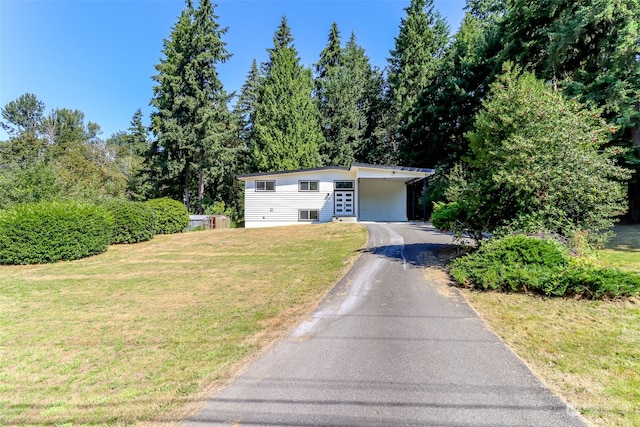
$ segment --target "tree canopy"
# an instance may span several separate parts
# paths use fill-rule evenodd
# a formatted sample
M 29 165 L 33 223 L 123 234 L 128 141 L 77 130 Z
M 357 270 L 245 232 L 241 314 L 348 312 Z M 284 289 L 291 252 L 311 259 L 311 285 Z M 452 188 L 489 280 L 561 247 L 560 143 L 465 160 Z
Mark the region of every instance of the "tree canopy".
M 466 177 L 455 182 L 451 192 L 453 201 L 461 207 L 460 220 L 472 230 L 494 232 L 512 231 L 549 232 L 569 237 L 581 232 L 595 242 L 609 230 L 617 216 L 625 210 L 625 194 L 623 182 L 630 177 L 629 171 L 616 165 L 614 157 L 617 150 L 604 149 L 614 129 L 600 117 L 600 111 L 586 106 L 555 91 L 551 85 L 538 79 L 530 72 L 523 72 L 507 63 L 503 74 L 491 86 L 490 94 L 476 117 L 473 130 L 469 132 L 470 154 L 464 161 Z

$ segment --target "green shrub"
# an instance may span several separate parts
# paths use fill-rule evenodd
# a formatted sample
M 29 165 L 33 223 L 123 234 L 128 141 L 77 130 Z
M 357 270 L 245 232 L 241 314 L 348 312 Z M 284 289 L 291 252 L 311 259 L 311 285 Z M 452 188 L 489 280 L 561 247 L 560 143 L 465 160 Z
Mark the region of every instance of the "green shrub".
M 571 294 L 594 299 L 613 298 L 617 297 L 636 296 L 640 293 L 640 275 L 631 272 L 627 272 L 611 267 L 602 268 L 595 266 L 575 266 L 565 272 L 562 278 L 563 284 L 567 290 L 567 294 Z
M 516 291 L 541 288 L 551 280 L 557 269 L 562 268 L 568 264 L 569 258 L 567 251 L 561 244 L 552 240 L 545 240 L 519 235 L 499 239 L 495 239 L 488 242 L 477 251 L 464 257 L 454 260 L 451 266 L 451 275 L 457 282 L 469 287 L 506 291 Z
M 0 212 L 0 264 L 31 264 L 55 262 L 61 260 L 73 260 L 104 252 L 109 244 L 113 227 L 113 218 L 103 207 L 77 202 L 41 202 L 37 203 L 17 205 L 8 210 Z
M 156 229 L 156 214 L 154 209 L 149 205 L 139 202 L 135 202 L 115 199 L 102 204 L 114 218 L 114 226 L 111 241 L 112 244 L 125 243 L 134 243 L 151 240 L 154 237 Z
M 432 225 L 438 229 L 445 231 L 455 231 L 459 228 L 458 224 L 460 223 L 461 208 L 457 202 L 452 202 L 446 203 L 440 202 L 436 202 L 430 218 Z
M 189 214 L 184 204 L 178 201 L 166 197 L 164 198 L 154 199 L 144 202 L 155 211 L 156 217 L 156 223 L 155 234 L 171 234 L 181 232 L 185 230 L 189 223 Z
M 572 259 L 563 245 L 551 239 L 546 240 L 520 235 L 490 241 L 476 252 L 454 260 L 450 266 L 451 277 L 463 286 L 481 290 L 496 290 L 506 292 L 530 292 L 553 296 L 573 295 L 593 299 L 609 298 L 638 295 L 640 291 L 640 275 L 611 268 L 602 268 Z

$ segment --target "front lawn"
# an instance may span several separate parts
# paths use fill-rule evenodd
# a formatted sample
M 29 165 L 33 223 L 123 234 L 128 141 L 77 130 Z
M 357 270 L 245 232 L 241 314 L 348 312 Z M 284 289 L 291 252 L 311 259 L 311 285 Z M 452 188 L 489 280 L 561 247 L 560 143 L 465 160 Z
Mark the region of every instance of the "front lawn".
M 35 266 L 0 266 L 0 425 L 49 424 L 75 424 L 126 425 L 152 420 L 178 418 L 201 401 L 205 388 L 225 382 L 240 367 L 312 309 L 348 268 L 366 242 L 366 230 L 358 225 L 338 224 L 307 226 L 203 231 L 174 235 L 160 235 L 145 243 L 112 246 L 102 255 L 77 261 Z
M 640 225 L 618 225 L 615 229 L 615 236 L 603 249 L 598 252 L 598 257 L 601 263 L 617 267 L 625 270 L 634 271 L 640 273 Z

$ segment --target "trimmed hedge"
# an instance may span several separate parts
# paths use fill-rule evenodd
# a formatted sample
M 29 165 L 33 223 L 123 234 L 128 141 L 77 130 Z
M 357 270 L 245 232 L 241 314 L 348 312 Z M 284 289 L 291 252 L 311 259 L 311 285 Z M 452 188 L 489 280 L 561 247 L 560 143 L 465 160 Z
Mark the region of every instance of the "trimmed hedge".
M 450 264 L 450 273 L 454 280 L 463 286 L 481 290 L 496 290 L 504 292 L 531 292 L 551 296 L 574 295 L 594 299 L 634 296 L 640 294 L 640 275 L 611 268 L 602 268 L 579 261 L 571 257 L 564 245 L 552 240 L 545 240 L 519 235 L 492 240 L 475 252 L 455 260 Z
M 154 209 L 150 206 L 143 203 L 124 200 L 111 200 L 102 204 L 114 218 L 114 226 L 111 241 L 112 244 L 126 243 L 134 243 L 151 240 L 155 236 L 156 226 L 156 214 Z
M 178 201 L 165 197 L 164 198 L 154 199 L 145 202 L 145 204 L 153 209 L 156 215 L 156 223 L 155 234 L 171 234 L 181 232 L 185 230 L 189 223 L 189 214 L 184 204 Z
M 0 212 L 0 264 L 35 264 L 78 259 L 105 252 L 110 242 L 114 224 L 112 217 L 105 208 L 83 203 L 54 201 L 17 205 L 8 210 Z

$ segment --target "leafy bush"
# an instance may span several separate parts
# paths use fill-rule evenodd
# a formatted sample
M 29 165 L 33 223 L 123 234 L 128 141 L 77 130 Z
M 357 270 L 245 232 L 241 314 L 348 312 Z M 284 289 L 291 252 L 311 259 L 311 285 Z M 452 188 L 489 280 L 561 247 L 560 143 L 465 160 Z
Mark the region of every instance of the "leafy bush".
M 156 217 L 156 223 L 155 234 L 170 234 L 183 232 L 189 223 L 189 214 L 184 204 L 178 201 L 166 197 L 164 198 L 154 199 L 144 202 L 155 211 Z
M 447 203 L 439 202 L 434 203 L 434 208 L 430 218 L 432 225 L 437 228 L 444 231 L 451 231 L 455 232 L 459 229 L 461 210 L 457 201 Z
M 231 206 L 227 206 L 224 201 L 216 201 L 212 205 L 205 208 L 205 215 L 224 215 L 230 218 L 237 218 L 237 213 L 235 209 Z
M 466 287 L 483 290 L 496 290 L 506 292 L 532 292 L 552 296 L 576 295 L 581 297 L 598 299 L 637 295 L 640 291 L 640 275 L 611 268 L 600 268 L 594 265 L 579 262 L 569 256 L 567 249 L 561 244 L 551 239 L 547 240 L 519 235 L 491 241 L 472 254 L 454 260 L 450 266 L 451 275 L 455 281 Z
M 109 244 L 113 228 L 113 218 L 103 207 L 75 202 L 41 202 L 37 203 L 17 205 L 8 210 L 0 212 L 0 264 L 31 264 L 55 262 L 61 260 L 73 260 L 104 252 Z
M 53 200 L 59 197 L 61 191 L 56 181 L 55 173 L 44 162 L 40 162 L 24 165 L 17 163 L 5 163 L 0 168 L 0 209 L 5 209 L 20 203 L 32 203 L 49 200 Z
M 114 226 L 111 241 L 112 244 L 123 243 L 134 243 L 151 240 L 154 237 L 156 229 L 156 214 L 154 209 L 149 205 L 142 203 L 115 199 L 107 202 L 103 205 L 110 213 L 114 219 Z
M 612 129 L 601 116 L 602 112 L 565 97 L 531 72 L 523 72 L 507 63 L 501 76 L 493 83 L 480 111 L 475 115 L 474 129 L 466 134 L 469 141 L 469 155 L 464 158 L 463 176 L 459 177 L 455 194 L 447 194 L 447 200 L 460 202 L 467 229 L 488 232 L 494 235 L 511 232 L 526 234 L 533 232 L 555 233 L 569 239 L 577 232 L 582 232 L 590 244 L 600 244 L 606 241 L 608 231 L 617 219 L 626 209 L 627 188 L 624 184 L 631 176 L 631 171 L 620 166 L 616 159 L 622 152 L 617 148 L 607 148 Z

